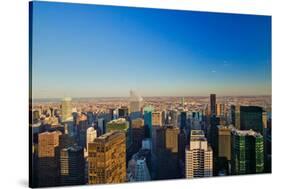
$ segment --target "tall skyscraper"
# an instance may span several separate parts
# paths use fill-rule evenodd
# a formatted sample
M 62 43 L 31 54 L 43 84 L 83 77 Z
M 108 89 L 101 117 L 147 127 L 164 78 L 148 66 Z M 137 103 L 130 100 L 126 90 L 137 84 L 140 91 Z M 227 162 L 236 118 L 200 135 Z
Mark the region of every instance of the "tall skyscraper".
M 155 109 L 151 106 L 147 106 L 145 107 L 144 107 L 143 111 L 144 111 L 143 115 L 144 117 L 144 121 L 146 133 L 146 137 L 151 138 L 152 134 L 152 113 L 154 110 Z
M 233 129 L 231 133 L 232 135 L 232 147 L 231 166 L 232 170 L 232 174 L 237 174 L 235 175 L 243 174 L 262 173 L 264 170 L 264 145 L 263 136 L 259 133 L 252 130 L 241 130 Z
M 86 144 L 87 132 L 88 126 L 89 128 L 87 117 L 84 113 L 78 115 L 77 123 L 77 127 L 78 133 L 77 132 L 78 139 L 78 143 L 81 147 L 86 148 Z
M 59 137 L 62 133 L 59 131 L 55 131 L 51 132 L 48 132 L 40 133 L 38 137 L 38 186 L 55 186 L 59 185 L 59 179 L 58 159 L 58 154 L 56 153 L 56 149 L 59 145 Z
M 210 110 L 211 116 L 214 115 L 216 115 L 216 94 L 211 94 L 210 97 Z
M 209 177 L 213 175 L 213 152 L 210 146 L 208 146 L 207 139 L 206 139 L 203 131 L 201 130 L 192 130 L 191 133 L 190 144 L 186 149 L 186 178 L 205 177 Z
M 62 101 L 62 122 L 71 121 L 73 120 L 72 111 L 72 99 L 69 97 L 65 97 L 67 98 L 63 98 Z
M 139 151 L 139 150 L 142 146 L 142 141 L 145 137 L 144 122 L 145 121 L 141 118 L 138 118 L 131 121 L 132 138 L 132 145 L 133 153 L 135 153 Z
M 88 168 L 88 176 L 89 174 L 88 180 L 89 184 L 93 184 L 116 183 L 121 183 L 126 181 L 126 142 L 125 133 L 121 131 L 113 131 L 115 132 L 110 132 L 103 135 L 95 139 L 94 142 L 89 144 Z
M 89 143 L 92 143 L 93 142 L 96 137 L 97 139 L 97 132 L 93 127 L 89 127 L 87 130 L 87 140 L 86 138 L 87 142 L 87 152 L 89 148 Z
M 263 111 L 261 107 L 253 106 L 240 106 L 240 129 L 243 130 L 249 130 L 251 129 L 262 134 L 263 132 L 263 122 L 262 117 Z
M 231 128 L 227 126 L 218 125 L 217 127 L 216 125 L 216 141 L 217 139 L 216 145 L 214 148 L 213 152 L 213 156 L 217 156 L 217 160 L 214 172 L 219 175 L 229 175 L 230 173 L 231 152 Z M 218 154 L 214 154 L 215 152 Z
M 186 125 L 187 113 L 185 112 L 181 112 L 180 115 L 180 128 L 182 129 L 186 129 L 187 123 Z
M 136 93 L 136 92 L 131 90 L 130 93 L 130 97 L 129 102 L 130 106 L 129 109 L 130 113 L 137 112 L 141 112 L 142 105 L 143 101 L 143 98 Z
M 251 129 L 262 134 L 263 132 L 263 111 L 261 107 L 255 106 L 242 106 L 238 105 L 236 106 L 232 105 L 231 108 L 232 120 L 234 125 L 236 129 L 241 130 L 249 130 Z
M 63 185 L 74 185 L 85 184 L 85 166 L 84 151 L 82 147 L 75 145 L 60 150 L 59 160 L 60 166 L 60 184 Z

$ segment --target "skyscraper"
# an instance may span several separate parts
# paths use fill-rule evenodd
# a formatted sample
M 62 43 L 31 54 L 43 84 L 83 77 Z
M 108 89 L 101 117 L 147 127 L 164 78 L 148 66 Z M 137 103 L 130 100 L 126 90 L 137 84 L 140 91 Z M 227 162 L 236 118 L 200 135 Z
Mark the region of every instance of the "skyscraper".
M 186 129 L 187 124 L 186 123 L 187 116 L 186 112 L 181 112 L 180 115 L 180 128 L 182 129 Z
M 59 147 L 59 137 L 62 133 L 59 131 L 54 131 L 52 132 L 48 132 L 40 133 L 38 137 L 38 171 L 38 185 L 42 187 L 45 186 L 54 186 L 59 185 L 59 181 L 58 179 L 59 173 L 58 164 L 57 159 L 58 161 L 58 155 L 55 150 L 58 145 Z
M 65 97 L 67 98 L 63 98 L 62 101 L 62 122 L 71 121 L 73 120 L 72 113 L 72 99 L 69 97 Z
M 144 122 L 145 121 L 141 118 L 138 118 L 131 121 L 132 138 L 132 145 L 133 153 L 134 153 L 138 152 L 142 145 L 142 141 L 145 137 Z
M 192 130 L 191 133 L 190 144 L 186 149 L 186 178 L 205 177 L 209 177 L 213 175 L 213 152 L 210 146 L 209 146 L 202 130 Z
M 87 145 L 87 152 L 89 148 L 89 143 L 92 143 L 93 142 L 96 137 L 97 139 L 97 132 L 93 127 L 89 127 L 87 130 L 87 140 L 86 138 L 87 142 L 86 141 Z
M 126 181 L 126 144 L 125 133 L 121 131 L 113 131 L 115 132 L 110 132 L 103 135 L 95 139 L 94 142 L 89 144 L 88 169 L 88 173 L 89 177 L 88 178 L 89 184 L 93 184 L 116 183 L 121 183 Z
M 231 166 L 232 170 L 232 174 L 237 174 L 235 175 L 244 174 L 260 173 L 264 171 L 264 145 L 263 136 L 259 133 L 252 130 L 241 130 L 233 129 L 231 133 L 232 139 L 232 147 Z
M 126 148 L 129 149 L 131 147 L 132 143 L 132 136 L 131 129 L 129 127 L 129 123 L 126 119 L 122 118 L 118 118 L 120 119 L 116 119 L 111 121 L 106 124 L 106 132 L 109 133 L 107 132 L 118 131 L 123 131 L 126 135 Z
M 262 117 L 263 111 L 261 107 L 253 106 L 240 106 L 240 129 L 243 130 L 249 130 L 251 129 L 262 134 L 263 132 L 263 122 Z
M 216 138 L 217 142 L 216 143 L 217 145 L 215 146 L 217 155 L 216 169 L 216 172 L 220 175 L 226 175 L 230 174 L 229 167 L 230 169 L 231 155 L 231 128 L 227 126 L 218 125 L 217 127 L 216 125 Z
M 63 185 L 74 185 L 85 184 L 85 173 L 84 175 L 85 170 L 85 166 L 84 151 L 82 147 L 75 145 L 69 147 L 61 149 L 60 152 L 59 158 L 60 168 L 60 184 Z
M 216 94 L 210 94 L 210 110 L 211 116 L 214 115 L 216 115 Z
M 242 106 L 238 105 L 236 106 L 232 105 L 231 108 L 231 113 L 232 121 L 236 129 L 241 130 L 249 130 L 251 129 L 262 134 L 263 132 L 263 111 L 261 107 L 255 106 Z
M 136 92 L 131 90 L 130 93 L 130 97 L 129 102 L 130 106 L 129 109 L 130 113 L 137 112 L 141 112 L 142 102 L 143 104 L 143 98 L 136 93 Z
M 144 121 L 146 133 L 146 137 L 151 138 L 152 134 L 152 113 L 154 110 L 155 109 L 151 106 L 147 106 L 145 107 L 144 107 L 143 111 L 144 111 L 143 115 L 144 117 Z

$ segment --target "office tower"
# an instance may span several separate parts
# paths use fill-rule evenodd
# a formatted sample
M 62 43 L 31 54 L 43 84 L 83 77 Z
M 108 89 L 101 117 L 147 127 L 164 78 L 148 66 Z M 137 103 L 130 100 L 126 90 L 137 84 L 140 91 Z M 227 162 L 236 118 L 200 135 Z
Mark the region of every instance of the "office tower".
M 144 119 L 145 129 L 146 133 L 145 133 L 147 138 L 151 138 L 152 134 L 152 113 L 154 110 L 155 109 L 151 106 L 148 106 L 144 107 L 143 111 L 144 111 L 143 115 Z
M 131 146 L 132 142 L 131 129 L 129 127 L 129 123 L 126 119 L 122 118 L 118 118 L 120 119 L 115 119 L 111 121 L 106 124 L 106 131 L 107 133 L 113 131 L 124 131 L 126 134 L 126 145 L 128 149 Z
M 186 112 L 181 112 L 180 115 L 180 128 L 182 129 L 186 129 L 186 122 L 187 116 Z
M 145 121 L 141 118 L 138 118 L 131 121 L 132 138 L 132 145 L 133 153 L 136 153 L 140 149 L 142 145 L 142 141 L 145 137 L 144 122 Z
M 210 119 L 210 124 L 211 124 L 208 135 L 208 141 L 211 147 L 212 147 L 213 153 L 213 167 L 215 168 L 217 168 L 218 158 L 218 142 L 217 125 L 221 124 L 220 123 L 220 118 L 213 115 Z M 217 169 L 214 169 L 213 171 L 213 175 L 216 176 L 218 175 Z
M 252 130 L 241 130 L 233 129 L 231 133 L 232 141 L 232 151 L 231 162 L 232 174 L 238 175 L 243 174 L 262 173 L 264 170 L 264 145 L 263 136 L 259 133 Z
M 103 135 L 95 139 L 94 142 L 89 144 L 88 165 L 88 176 L 89 174 L 88 180 L 89 184 L 93 184 L 116 183 L 121 183 L 126 181 L 126 142 L 125 133 L 121 131 L 113 131 L 115 132 L 110 132 Z
M 118 118 L 124 118 L 128 117 L 129 113 L 129 111 L 127 107 L 123 106 L 122 107 L 118 109 Z
M 130 93 L 130 97 L 129 101 L 130 107 L 129 106 L 130 112 L 130 113 L 137 112 L 141 112 L 142 105 L 143 101 L 143 98 L 136 93 L 136 92 L 131 90 Z
M 214 115 L 216 115 L 216 94 L 211 94 L 210 97 L 210 110 L 211 116 Z
M 152 126 L 162 126 L 162 112 L 158 112 L 160 111 L 156 112 L 152 112 Z
M 203 131 L 201 130 L 192 130 L 191 133 L 190 144 L 186 149 L 186 178 L 207 177 L 209 177 L 213 175 L 212 173 L 213 169 L 213 153 L 211 148 L 208 144 Z
M 59 137 L 62 133 L 58 131 L 54 131 L 52 132 L 48 132 L 40 133 L 38 137 L 38 186 L 42 187 L 45 186 L 54 186 L 59 185 L 59 179 L 58 181 L 59 175 L 58 162 L 58 154 L 56 154 L 56 148 L 59 144 Z
M 179 159 L 183 162 L 185 161 L 185 148 L 187 144 L 187 135 L 185 130 L 184 129 L 180 129 L 180 131 L 178 137 L 178 146 L 179 150 L 178 148 Z
M 62 100 L 62 122 L 70 121 L 73 120 L 72 113 L 72 99 L 68 97 L 64 98 Z
M 106 128 L 105 119 L 103 118 L 99 118 L 98 121 L 98 125 L 97 123 L 98 127 L 98 136 L 100 136 L 106 133 Z
M 220 117 L 224 117 L 225 115 L 225 104 L 221 103 L 217 103 L 216 106 L 216 115 Z
M 253 106 L 240 106 L 240 130 L 249 130 L 251 129 L 262 134 L 263 132 L 263 126 L 262 115 L 263 111 L 261 107 Z
M 85 166 L 84 151 L 82 147 L 75 145 L 69 147 L 61 149 L 60 152 L 59 162 L 60 164 L 60 184 L 63 185 L 74 185 L 85 184 Z
M 263 121 L 264 117 L 262 108 L 257 106 L 233 106 L 232 104 L 231 109 L 231 116 L 236 129 L 241 130 L 249 130 L 251 129 L 257 132 L 262 133 L 263 133 L 263 126 L 264 122 Z
M 216 128 L 217 128 L 216 133 L 217 142 L 216 150 L 213 150 L 217 152 L 217 156 L 216 171 L 219 175 L 226 175 L 230 174 L 229 167 L 230 169 L 231 155 L 231 128 L 227 126 L 218 125 Z
M 173 153 L 178 153 L 178 140 L 179 128 L 175 127 L 170 127 L 170 126 L 166 128 L 165 135 L 165 145 L 166 149 L 170 150 Z
M 87 130 L 87 152 L 89 148 L 89 143 L 92 143 L 93 142 L 96 137 L 97 139 L 97 132 L 93 127 L 89 127 Z
M 86 148 L 86 136 L 87 138 L 86 134 L 88 127 L 89 127 L 87 117 L 84 113 L 83 113 L 79 115 L 77 121 L 78 139 L 78 143 L 81 147 Z

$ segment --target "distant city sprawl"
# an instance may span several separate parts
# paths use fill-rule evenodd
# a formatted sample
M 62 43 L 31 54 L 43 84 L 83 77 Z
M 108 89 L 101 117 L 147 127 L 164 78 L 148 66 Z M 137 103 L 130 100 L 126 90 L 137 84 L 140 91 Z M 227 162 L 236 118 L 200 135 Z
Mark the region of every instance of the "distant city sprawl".
M 130 91 L 129 97 L 117 98 L 80 98 L 72 99 L 67 97 L 55 102 L 47 99 L 35 102 L 30 110 L 32 117 L 30 128 L 32 132 L 32 164 L 34 186 L 48 186 L 115 183 L 132 182 L 167 179 L 191 178 L 262 173 L 271 173 L 271 96 L 217 96 L 213 94 L 208 97 L 142 97 L 134 91 Z

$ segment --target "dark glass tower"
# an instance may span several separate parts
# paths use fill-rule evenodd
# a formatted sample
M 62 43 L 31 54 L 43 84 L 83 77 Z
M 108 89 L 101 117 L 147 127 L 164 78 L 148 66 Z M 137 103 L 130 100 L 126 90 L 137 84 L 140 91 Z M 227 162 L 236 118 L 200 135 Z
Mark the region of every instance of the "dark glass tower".
M 231 134 L 232 146 L 232 155 L 231 160 L 232 174 L 238 175 L 241 174 L 247 174 L 260 173 L 264 172 L 264 157 L 263 136 L 259 133 L 250 130 L 246 131 L 237 130 L 233 130 Z

